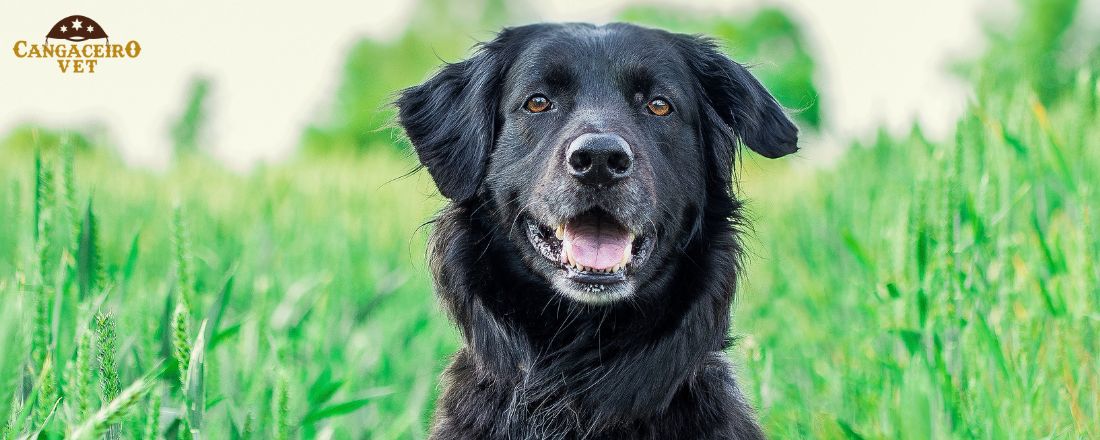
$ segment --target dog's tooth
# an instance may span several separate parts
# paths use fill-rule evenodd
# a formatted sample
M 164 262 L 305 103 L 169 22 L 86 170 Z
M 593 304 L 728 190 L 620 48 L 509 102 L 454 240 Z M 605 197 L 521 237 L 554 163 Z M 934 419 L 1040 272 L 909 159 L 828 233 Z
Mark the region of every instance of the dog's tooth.
M 555 235 L 558 240 L 560 240 L 564 239 L 565 232 L 565 228 L 564 224 L 559 224 L 556 229 L 555 231 Z
M 625 246 L 622 258 L 620 262 L 620 265 L 624 266 L 630 262 L 632 257 L 632 247 L 633 239 Z M 633 237 L 633 234 L 630 235 Z

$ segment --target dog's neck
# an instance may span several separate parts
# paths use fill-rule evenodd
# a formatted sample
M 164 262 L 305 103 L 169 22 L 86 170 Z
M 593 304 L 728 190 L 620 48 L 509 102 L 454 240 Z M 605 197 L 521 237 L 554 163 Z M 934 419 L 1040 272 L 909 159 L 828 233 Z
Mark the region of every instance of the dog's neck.
M 638 288 L 658 290 L 645 292 L 643 299 L 607 306 L 592 306 L 575 303 L 554 292 L 547 282 L 526 269 L 513 243 L 477 218 L 475 208 L 452 204 L 440 214 L 433 234 L 431 256 L 439 296 L 462 331 L 471 360 L 485 377 L 518 390 L 539 390 L 544 396 L 523 395 L 526 400 L 570 400 L 596 417 L 608 420 L 661 411 L 690 376 L 712 356 L 726 347 L 729 324 L 729 308 L 738 271 L 740 250 L 735 229 L 738 220 L 736 203 L 732 199 L 722 212 L 705 212 L 701 223 L 711 241 L 692 240 L 678 256 L 665 262 L 664 279 Z

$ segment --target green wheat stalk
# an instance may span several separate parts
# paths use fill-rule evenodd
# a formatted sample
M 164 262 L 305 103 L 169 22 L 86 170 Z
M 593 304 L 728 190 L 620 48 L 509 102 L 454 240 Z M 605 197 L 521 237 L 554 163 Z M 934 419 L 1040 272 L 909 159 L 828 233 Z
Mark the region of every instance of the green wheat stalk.
M 186 393 L 188 382 L 187 374 L 192 354 L 192 346 L 190 340 L 190 308 L 194 293 L 194 280 L 189 235 L 183 216 L 182 206 L 177 205 L 174 210 L 172 221 L 172 239 L 177 281 L 177 300 L 173 313 L 171 326 L 172 336 L 172 342 L 181 389 Z M 180 428 L 180 438 L 190 437 L 190 427 L 185 416 Z
M 50 293 L 50 289 L 39 281 L 35 289 L 36 294 L 35 303 L 35 307 L 33 319 L 32 354 L 35 369 L 41 371 L 44 369 L 49 350 L 50 339 L 49 301 Z
M 47 355 L 40 373 L 40 379 L 38 384 L 39 392 L 37 400 L 34 409 L 33 424 L 39 424 L 43 427 L 48 423 L 49 417 L 52 413 L 57 399 L 57 382 L 56 371 L 53 365 L 52 357 Z
M 13 399 L 12 408 L 7 425 L 6 430 L 9 434 L 15 435 L 24 433 L 25 428 L 32 428 L 35 423 L 35 418 L 36 402 L 41 399 L 43 387 L 39 386 L 31 386 L 30 390 L 18 389 L 13 393 Z M 31 370 L 32 366 L 28 366 L 27 374 L 35 377 L 33 384 L 39 384 L 44 383 L 47 372 L 44 370 L 35 371 Z M 49 359 L 47 359 L 46 368 L 53 368 L 48 364 Z M 20 438 L 26 438 L 26 435 L 21 435 Z
M 181 302 L 177 302 L 173 315 L 172 328 L 172 343 L 179 373 L 181 387 L 186 388 L 186 373 L 190 360 L 192 347 L 189 338 L 189 316 L 185 305 Z
M 17 389 L 12 394 L 12 399 L 10 404 L 8 417 L 2 429 L 0 429 L 0 439 L 7 440 L 13 437 L 16 432 L 12 432 L 19 421 L 19 414 L 23 412 L 25 401 L 24 403 L 22 392 Z
M 195 277 L 194 273 L 189 230 L 184 219 L 182 207 L 177 205 L 174 210 L 172 227 L 173 233 L 173 248 L 175 260 L 177 281 L 177 288 L 180 298 L 180 303 L 189 311 L 194 299 Z
M 278 381 L 274 392 L 275 396 L 273 412 L 274 422 L 274 436 L 275 440 L 285 440 L 289 438 L 289 397 L 288 382 L 284 374 L 280 372 Z
M 106 405 L 101 408 L 94 414 L 78 427 L 71 431 L 68 439 L 96 439 L 101 438 L 109 432 L 113 427 L 118 425 L 129 411 L 136 406 L 153 387 L 155 382 L 148 377 L 144 377 L 137 380 L 120 393 Z
M 79 222 L 79 229 L 75 247 L 76 273 L 77 283 L 79 290 L 79 298 L 83 299 L 88 297 L 102 288 L 104 277 L 100 252 L 98 222 L 93 210 L 92 200 L 89 199 L 84 212 L 83 218 Z
M 51 336 L 49 314 L 49 304 L 52 297 L 51 290 L 46 281 L 50 272 L 49 241 L 52 225 L 52 207 L 54 202 L 53 181 L 53 174 L 49 166 L 44 164 L 40 154 L 36 150 L 35 195 L 35 249 L 37 262 L 33 279 L 35 296 L 35 308 L 32 320 L 32 358 L 34 362 L 35 369 L 42 371 L 49 348 Z
M 117 364 L 117 352 L 118 346 L 117 327 L 114 319 L 111 315 L 100 313 L 95 316 L 95 329 L 97 337 L 97 359 L 99 364 L 101 384 L 104 402 L 112 402 L 120 396 L 121 383 L 119 378 Z M 110 423 L 106 428 L 106 435 L 108 439 L 115 439 L 119 437 L 120 429 L 116 423 Z
M 114 318 L 108 314 L 99 313 L 95 318 L 95 325 L 97 352 L 97 359 L 99 366 L 101 385 L 104 401 L 110 401 L 118 396 L 120 388 L 120 382 L 118 374 L 116 356 L 118 344 L 117 330 Z
M 91 388 L 92 377 L 91 364 L 92 338 L 90 330 L 85 329 L 79 337 L 75 362 L 74 375 L 71 385 L 74 396 L 72 400 L 76 401 L 77 415 L 81 420 L 86 418 L 91 407 L 91 397 L 92 393 Z
M 67 236 L 70 254 L 77 255 L 78 241 L 82 226 L 82 221 L 78 214 L 76 185 L 75 180 L 75 150 L 73 144 L 68 136 L 64 136 L 61 143 L 62 163 L 62 185 L 64 192 L 64 205 L 69 223 L 68 238 Z
M 172 319 L 172 342 L 181 388 L 185 394 L 185 403 L 187 403 L 188 373 L 192 355 L 192 346 L 190 340 L 190 308 L 194 298 L 194 276 L 189 234 L 181 206 L 177 205 L 173 211 L 172 226 L 172 240 L 177 282 L 176 290 L 178 295 Z M 182 439 L 192 438 L 192 428 L 189 417 L 183 417 L 180 424 L 178 437 Z
M 35 247 L 37 263 L 34 275 L 35 306 L 32 321 L 32 355 L 33 367 L 39 375 L 37 402 L 33 408 L 32 421 L 38 423 L 45 423 L 52 410 L 49 406 L 57 392 L 56 377 L 49 352 L 51 343 L 51 329 L 49 313 L 50 309 L 51 291 L 46 281 L 50 272 L 49 241 L 52 224 L 52 207 L 54 203 L 53 176 L 49 166 L 44 165 L 42 158 L 36 149 L 35 198 Z
M 205 336 L 208 323 L 205 319 L 200 325 L 190 356 L 184 379 L 184 400 L 186 407 L 185 417 L 193 438 L 200 438 L 202 428 L 205 406 L 205 353 L 206 345 Z
M 159 422 L 161 403 L 161 395 L 158 393 L 151 393 L 146 414 L 143 439 L 155 439 L 159 437 Z

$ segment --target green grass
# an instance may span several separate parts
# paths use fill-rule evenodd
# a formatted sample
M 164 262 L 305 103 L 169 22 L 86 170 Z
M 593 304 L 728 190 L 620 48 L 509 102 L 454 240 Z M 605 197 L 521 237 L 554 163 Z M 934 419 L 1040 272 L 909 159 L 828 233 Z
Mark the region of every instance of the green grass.
M 1100 148 L 1100 115 L 1095 111 L 1100 88 L 1095 76 L 1082 75 L 1072 99 L 1059 109 L 1047 110 L 1025 89 L 986 96 L 960 120 L 953 142 L 932 143 L 915 133 L 899 140 L 882 137 L 872 145 L 851 150 L 835 171 L 770 180 L 756 203 L 758 257 L 749 265 L 749 280 L 736 315 L 736 332 L 745 336 L 737 351 L 744 377 L 772 435 L 778 438 L 1088 438 L 1100 436 L 1100 228 Z
M 76 154 L 76 216 L 64 206 L 64 190 L 56 191 L 46 212 L 49 246 L 35 246 L 35 160 L 24 151 L 0 151 L 0 245 L 0 390 L 4 390 L 0 411 L 6 421 L 14 401 L 40 405 L 26 395 L 35 379 L 47 351 L 61 371 L 80 365 L 93 372 L 53 378 L 57 395 L 64 397 L 48 429 L 61 434 L 76 426 L 123 388 L 149 372 L 165 369 L 153 391 L 162 404 L 161 429 L 170 429 L 184 405 L 202 396 L 201 430 L 209 437 L 227 437 L 235 424 L 240 432 L 251 418 L 256 438 L 276 438 L 282 425 L 293 436 L 311 436 L 329 428 L 344 436 L 368 431 L 373 439 L 423 436 L 440 369 L 458 341 L 433 302 L 423 256 L 426 229 L 418 227 L 440 206 L 426 179 L 417 176 L 394 180 L 413 166 L 407 158 L 383 151 L 374 156 L 335 157 L 264 169 L 248 177 L 237 176 L 201 159 L 186 160 L 164 174 L 124 168 L 114 159 L 92 154 Z M 207 325 L 201 392 L 181 377 L 177 353 L 183 349 L 186 370 L 195 357 L 201 323 Z M 94 216 L 96 252 L 79 252 L 80 242 L 65 235 L 69 223 L 86 224 L 85 206 Z M 122 437 L 136 437 L 150 423 L 145 403 L 122 420 Z M 84 293 L 80 279 L 88 259 L 71 256 L 97 254 L 101 264 L 87 269 L 103 279 Z M 53 282 L 37 283 L 38 255 L 73 264 L 47 263 Z M 111 314 L 118 336 L 103 338 L 99 314 Z M 43 169 L 64 169 L 64 155 L 45 152 Z M 86 332 L 91 332 L 92 354 L 75 350 Z M 51 301 L 41 302 L 40 285 L 52 286 Z M 22 427 L 42 419 L 30 413 Z M 48 350 L 34 338 L 56 342 Z M 86 413 L 80 410 L 83 399 L 90 401 Z M 56 177 L 52 186 L 65 187 Z
M 0 149 L 0 425 L 5 439 L 42 430 L 48 438 L 73 435 L 138 438 L 147 432 L 197 432 L 208 438 L 424 438 L 441 369 L 457 345 L 456 335 L 432 297 L 424 256 L 425 222 L 441 204 L 423 173 L 396 180 L 414 164 L 388 148 L 364 155 L 303 158 L 240 177 L 198 157 L 181 160 L 167 172 L 135 171 L 103 153 L 62 149 L 42 141 L 40 167 L 29 147 Z M 999 86 L 1003 93 L 985 93 L 960 122 L 954 140 L 932 143 L 918 133 L 853 148 L 833 170 L 791 167 L 746 156 L 744 185 L 755 221 L 751 261 L 734 316 L 739 343 L 732 351 L 742 384 L 774 438 L 1084 438 L 1100 436 L 1100 226 L 1100 147 L 1097 76 L 1082 74 L 1065 104 L 1046 110 L 1025 90 Z

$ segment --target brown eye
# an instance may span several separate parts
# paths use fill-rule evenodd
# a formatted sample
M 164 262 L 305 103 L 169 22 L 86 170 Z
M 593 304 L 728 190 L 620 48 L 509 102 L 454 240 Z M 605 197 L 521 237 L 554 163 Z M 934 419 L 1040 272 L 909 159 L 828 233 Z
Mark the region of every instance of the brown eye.
M 647 109 L 653 114 L 659 116 L 665 116 L 672 112 L 672 108 L 669 102 L 662 98 L 656 98 L 647 103 Z
M 546 111 L 551 107 L 550 99 L 540 94 L 529 97 L 525 104 L 525 108 L 532 113 L 538 113 Z

